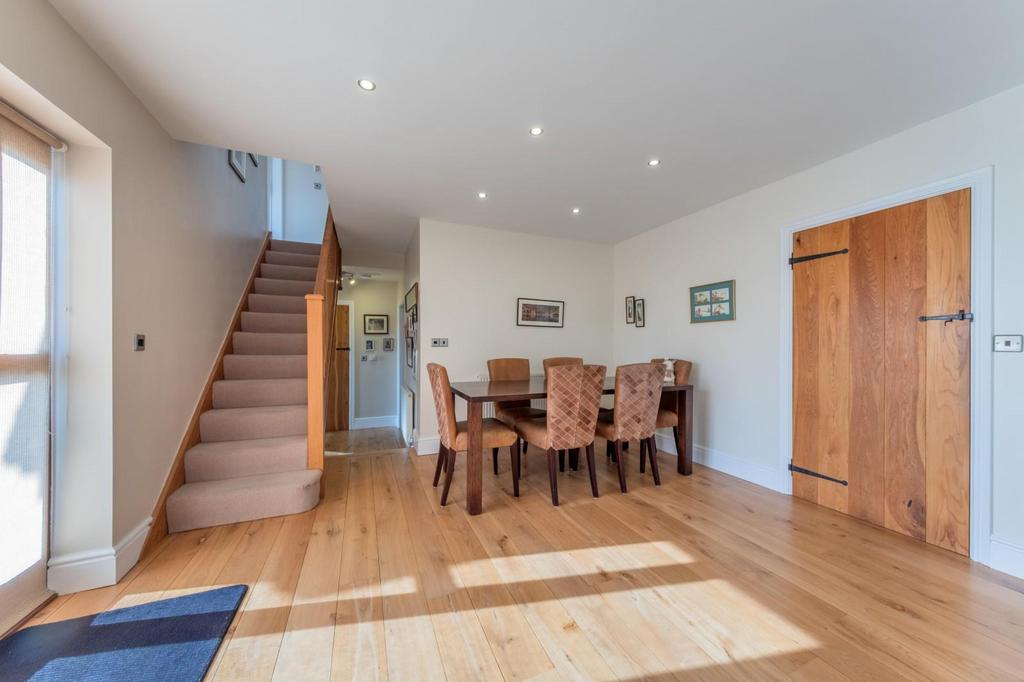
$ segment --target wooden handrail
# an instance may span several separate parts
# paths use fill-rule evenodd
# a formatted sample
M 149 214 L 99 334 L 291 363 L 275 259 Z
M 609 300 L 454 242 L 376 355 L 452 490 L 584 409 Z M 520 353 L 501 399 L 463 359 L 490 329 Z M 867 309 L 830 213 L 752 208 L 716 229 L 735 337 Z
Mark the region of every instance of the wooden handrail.
M 324 470 L 324 443 L 327 394 L 326 387 L 333 360 L 334 332 L 334 320 L 341 258 L 340 248 L 332 213 L 329 206 L 326 219 L 313 293 L 306 295 L 307 361 L 307 468 Z

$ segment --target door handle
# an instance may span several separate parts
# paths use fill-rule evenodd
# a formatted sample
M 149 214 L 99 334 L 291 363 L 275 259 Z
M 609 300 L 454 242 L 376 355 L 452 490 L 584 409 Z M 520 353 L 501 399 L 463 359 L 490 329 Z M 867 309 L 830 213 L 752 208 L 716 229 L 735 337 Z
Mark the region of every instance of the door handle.
M 943 321 L 945 325 L 953 321 L 973 321 L 974 317 L 973 314 L 962 309 L 956 313 L 928 316 L 923 315 L 918 318 L 920 322 L 935 321 Z

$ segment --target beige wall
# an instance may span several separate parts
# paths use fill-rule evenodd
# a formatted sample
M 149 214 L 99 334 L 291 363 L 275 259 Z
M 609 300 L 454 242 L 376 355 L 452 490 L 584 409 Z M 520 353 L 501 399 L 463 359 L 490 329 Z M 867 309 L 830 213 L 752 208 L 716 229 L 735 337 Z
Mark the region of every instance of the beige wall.
M 252 265 L 266 227 L 265 165 L 243 186 L 227 166 L 226 151 L 174 142 L 108 67 L 78 37 L 48 3 L 37 0 L 7 0 L 0 23 L 0 63 L 48 101 L 53 110 L 74 120 L 101 141 L 94 149 L 71 147 L 68 158 L 68 194 L 71 248 L 71 327 L 73 335 L 69 364 L 68 460 L 55 474 L 57 481 L 53 554 L 95 553 L 116 545 L 149 516 Z M 133 353 L 130 340 L 135 332 L 147 334 L 147 351 Z M 29 92 L 4 92 L 0 95 L 20 104 Z M 108 194 L 104 210 L 103 186 Z
M 422 402 L 418 445 L 421 453 L 437 452 L 437 421 L 425 368 L 428 361 L 446 365 L 452 381 L 475 380 L 487 375 L 486 359 L 497 357 L 529 357 L 534 372 L 540 373 L 544 357 L 568 355 L 581 356 L 587 363 L 610 364 L 612 359 L 611 323 L 612 319 L 612 246 L 553 238 L 421 219 L 419 230 L 421 319 L 420 326 L 421 345 L 419 387 Z M 520 296 L 565 301 L 565 328 L 520 327 L 516 325 L 516 301 Z M 448 348 L 431 348 L 431 337 L 448 337 Z M 465 405 L 457 400 L 460 418 L 464 418 Z
M 798 174 L 649 231 L 615 246 L 615 306 L 627 295 L 646 297 L 647 327 L 642 329 L 626 326 L 617 312 L 614 328 L 616 361 L 629 362 L 656 356 L 687 357 L 695 362 L 694 381 L 697 386 L 695 441 L 707 455 L 761 480 L 779 475 L 780 434 L 779 383 L 788 380 L 780 370 L 780 229 L 805 219 L 987 167 L 994 168 L 994 263 L 987 275 L 993 279 L 995 333 L 1018 334 L 1024 331 L 1024 270 L 1018 265 L 1024 249 L 1024 128 L 1024 87 L 1009 91 Z M 1024 389 L 1024 354 L 993 353 L 993 563 L 1024 575 L 1024 499 L 1019 492 L 1024 479 Z M 737 321 L 690 325 L 687 303 L 688 286 L 736 278 Z M 982 339 L 982 347 L 991 348 L 991 339 Z

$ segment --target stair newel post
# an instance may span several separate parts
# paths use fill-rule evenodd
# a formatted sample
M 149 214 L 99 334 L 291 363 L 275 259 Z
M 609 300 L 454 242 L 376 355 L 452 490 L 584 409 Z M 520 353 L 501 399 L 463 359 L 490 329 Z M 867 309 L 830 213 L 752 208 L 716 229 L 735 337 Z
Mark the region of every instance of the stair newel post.
M 307 468 L 324 470 L 324 435 L 325 431 L 324 412 L 324 361 L 323 328 L 325 297 L 321 294 L 306 294 L 307 334 Z

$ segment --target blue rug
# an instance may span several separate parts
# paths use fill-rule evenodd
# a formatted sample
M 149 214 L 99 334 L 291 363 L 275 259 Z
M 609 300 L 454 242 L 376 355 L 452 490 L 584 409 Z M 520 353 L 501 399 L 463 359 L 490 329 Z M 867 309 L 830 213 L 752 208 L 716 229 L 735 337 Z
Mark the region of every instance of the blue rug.
M 202 680 L 248 588 L 244 585 L 235 585 L 199 593 L 64 621 L 23 629 L 0 642 L 0 680 L 6 682 L 18 680 Z

